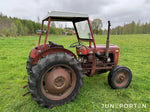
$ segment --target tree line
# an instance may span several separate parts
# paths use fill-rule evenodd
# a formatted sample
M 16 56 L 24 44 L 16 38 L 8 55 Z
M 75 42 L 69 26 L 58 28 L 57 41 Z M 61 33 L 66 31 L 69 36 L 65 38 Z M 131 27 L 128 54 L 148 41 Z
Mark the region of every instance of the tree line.
M 117 35 L 124 34 L 150 34 L 150 23 L 145 22 L 147 23 L 141 23 L 139 20 L 136 24 L 135 21 L 130 22 L 132 23 L 125 24 L 122 26 L 118 26 L 114 28 L 111 29 L 111 34 Z
M 7 16 L 2 14 L 1 12 L 0 14 L 0 36 L 7 36 L 7 37 L 11 36 L 15 37 L 13 36 L 17 36 L 24 35 L 22 36 L 32 35 L 36 34 L 36 31 L 41 28 L 41 23 L 36 22 L 29 20 L 24 19 L 20 19 L 15 17 L 11 18 L 13 17 L 7 17 Z M 49 32 L 51 34 L 61 34 L 61 33 L 63 29 L 61 28 L 56 28 L 55 23 L 52 22 L 51 25 L 53 27 L 50 27 Z M 45 25 L 44 24 L 43 29 L 45 29 L 48 27 Z
M 37 31 L 34 29 L 40 28 L 41 24 L 40 26 L 40 23 L 36 23 L 30 20 L 20 19 L 15 17 L 11 18 L 13 17 L 7 17 L 5 14 L 4 16 L 1 12 L 0 17 L 0 34 L 6 36 L 12 36 L 27 35 L 31 35 L 35 33 Z
M 7 17 L 7 16 L 0 13 L 0 36 L 18 36 L 35 35 L 37 30 L 41 28 L 41 23 L 39 23 L 39 17 L 37 18 L 38 20 L 38 22 L 30 21 L 32 20 L 21 19 L 14 17 Z M 111 28 L 111 34 L 117 35 L 124 34 L 146 34 L 150 33 L 150 23 L 142 23 L 142 25 L 140 21 L 139 20 L 136 24 L 133 20 L 131 23 L 125 24 L 122 26 L 118 26 L 114 28 Z M 100 19 L 93 19 L 95 20 L 91 21 L 91 25 L 92 27 L 93 33 L 98 35 L 107 34 L 107 29 L 102 30 L 102 25 L 103 27 L 102 20 Z M 66 31 L 66 28 L 62 28 L 62 25 L 58 25 L 60 26 L 58 27 L 57 28 L 54 22 L 51 22 L 51 26 L 49 30 L 50 35 L 51 34 L 55 34 L 59 35 L 62 34 L 62 31 Z M 42 28 L 46 30 L 47 26 L 45 24 Z
M 20 19 L 15 17 L 11 18 L 13 17 L 7 17 L 7 16 L 2 14 L 1 12 L 0 14 L 0 36 L 8 36 L 6 37 L 13 36 L 21 36 L 32 35 L 36 34 L 36 31 L 41 28 L 41 23 L 39 23 L 40 21 L 38 16 L 37 18 L 38 22 L 30 21 L 32 20 Z M 66 25 L 64 29 L 61 24 L 57 28 L 54 22 L 51 22 L 51 27 L 49 29 L 49 33 L 51 34 L 55 34 L 59 35 L 63 33 L 61 32 L 68 32 L 69 28 L 66 28 Z M 95 34 L 101 34 L 103 33 L 102 26 L 102 21 L 99 19 L 94 19 L 91 23 L 94 35 Z M 46 30 L 47 26 L 45 25 L 44 24 L 43 29 Z
M 111 28 L 111 29 L 110 33 L 114 35 L 129 34 L 150 34 L 150 23 L 141 23 L 139 20 L 137 23 L 134 21 L 130 22 L 132 23 L 125 24 L 122 26 L 118 26 L 114 28 Z M 107 29 L 102 30 L 102 25 L 103 27 L 102 20 L 98 19 L 93 19 L 95 20 L 91 21 L 91 24 L 93 29 L 93 33 L 96 34 L 105 34 L 103 35 L 107 34 Z

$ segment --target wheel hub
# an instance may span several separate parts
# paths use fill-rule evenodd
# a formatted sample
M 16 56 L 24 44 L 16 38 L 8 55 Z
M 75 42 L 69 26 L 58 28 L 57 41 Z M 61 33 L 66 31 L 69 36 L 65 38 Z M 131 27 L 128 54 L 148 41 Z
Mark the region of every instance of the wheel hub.
M 74 71 L 70 66 L 63 64 L 59 64 L 55 65 L 49 68 L 43 75 L 41 81 L 41 90 L 44 96 L 49 99 L 52 100 L 60 100 L 65 98 L 69 95 L 70 95 L 74 88 L 75 88 L 76 82 L 77 78 L 76 80 L 76 75 Z
M 122 83 L 124 81 L 125 77 L 124 75 L 120 74 L 120 76 L 118 78 L 118 83 Z
M 120 72 L 118 72 L 115 78 L 115 85 L 119 87 L 123 87 L 125 84 L 126 86 L 126 84 L 128 81 L 128 74 L 126 72 L 122 71 Z
M 69 87 L 70 83 L 70 75 L 68 70 L 67 72 L 67 70 L 60 67 L 58 68 L 56 68 L 50 72 L 48 72 L 47 77 L 45 79 L 45 83 L 46 89 L 47 89 L 49 93 L 58 94 L 58 93 L 60 94 L 62 93 Z
M 63 86 L 65 82 L 65 78 L 61 76 L 60 76 L 56 78 L 54 82 L 54 85 L 57 87 L 62 87 Z

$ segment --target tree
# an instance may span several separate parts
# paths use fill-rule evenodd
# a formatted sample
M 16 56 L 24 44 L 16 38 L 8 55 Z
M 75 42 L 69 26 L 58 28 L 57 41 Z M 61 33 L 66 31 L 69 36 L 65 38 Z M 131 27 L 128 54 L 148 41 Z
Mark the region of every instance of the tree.
M 49 30 L 49 34 L 56 34 L 56 28 L 52 27 L 50 27 Z
M 102 22 L 103 21 L 99 19 L 95 19 L 92 21 L 92 25 L 93 33 L 98 34 L 99 29 L 101 29 L 103 25 Z
M 29 34 L 29 30 L 28 27 L 25 26 L 23 29 L 24 31 L 24 35 L 28 35 Z
M 3 16 L 3 13 L 1 11 L 0 13 L 0 18 L 4 17 Z
M 2 33 L 6 36 L 7 31 L 6 27 L 3 27 Z
M 26 20 L 25 26 L 26 24 L 26 26 L 29 30 L 29 34 L 33 34 L 35 32 L 34 27 L 34 22 L 32 21 Z
M 35 30 L 37 30 L 41 29 L 41 24 L 40 23 L 36 23 L 35 26 Z
M 21 22 L 18 18 L 16 21 L 16 25 L 18 30 L 17 32 L 19 35 L 23 35 L 24 31 L 23 33 L 23 27 Z
M 135 34 L 136 30 L 135 31 L 136 25 L 136 24 L 133 20 L 131 24 L 130 22 L 130 27 L 131 31 L 130 29 L 130 34 Z
M 10 33 L 9 28 L 8 30 L 5 26 L 2 31 L 3 35 L 8 36 L 6 37 L 10 36 Z
M 105 28 L 103 31 L 103 35 L 107 35 L 107 30 Z
M 136 31 L 135 29 L 136 34 L 141 34 L 142 32 L 141 27 L 141 23 L 139 19 L 136 25 Z
M 98 34 L 102 35 L 103 31 L 104 30 L 100 29 L 98 30 Z
M 10 31 L 12 36 L 17 36 L 17 30 L 18 32 L 17 27 L 13 22 L 11 25 Z

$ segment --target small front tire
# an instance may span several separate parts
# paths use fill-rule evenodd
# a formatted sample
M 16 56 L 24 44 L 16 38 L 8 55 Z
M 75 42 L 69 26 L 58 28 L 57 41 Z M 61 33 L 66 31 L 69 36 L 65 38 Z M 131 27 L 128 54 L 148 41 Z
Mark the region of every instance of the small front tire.
M 128 68 L 124 66 L 119 65 L 119 66 L 114 67 L 110 72 L 108 78 L 108 82 L 111 87 L 111 88 L 116 89 L 127 88 L 129 85 L 132 79 L 132 73 L 129 68 Z

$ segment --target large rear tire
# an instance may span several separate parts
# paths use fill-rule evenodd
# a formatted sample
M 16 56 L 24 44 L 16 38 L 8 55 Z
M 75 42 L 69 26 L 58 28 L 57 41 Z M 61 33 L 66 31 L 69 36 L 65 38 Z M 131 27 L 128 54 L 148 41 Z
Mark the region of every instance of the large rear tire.
M 50 54 L 40 59 L 36 65 L 32 67 L 32 72 L 29 76 L 28 81 L 29 86 L 28 88 L 31 93 L 31 97 L 41 106 L 49 108 L 51 108 L 55 106 L 70 102 L 70 101 L 74 100 L 75 97 L 79 92 L 82 85 L 83 76 L 81 67 L 77 60 L 70 55 L 69 54 L 57 52 L 56 54 Z
M 124 66 L 119 65 L 119 66 L 114 67 L 110 72 L 108 78 L 108 82 L 111 87 L 111 88 L 116 89 L 127 88 L 129 85 L 132 79 L 132 73 L 129 68 L 128 68 Z

